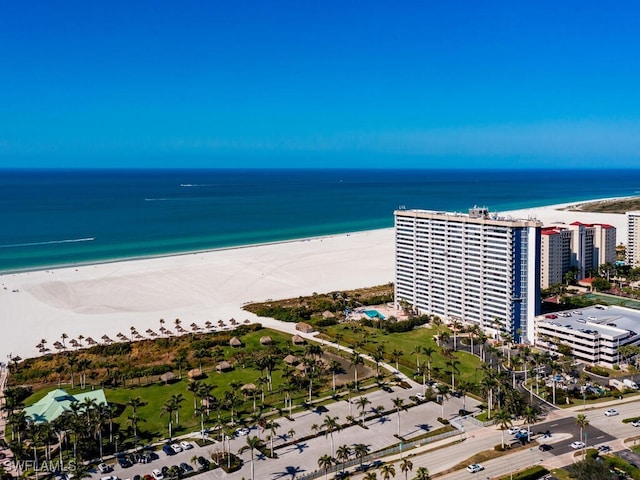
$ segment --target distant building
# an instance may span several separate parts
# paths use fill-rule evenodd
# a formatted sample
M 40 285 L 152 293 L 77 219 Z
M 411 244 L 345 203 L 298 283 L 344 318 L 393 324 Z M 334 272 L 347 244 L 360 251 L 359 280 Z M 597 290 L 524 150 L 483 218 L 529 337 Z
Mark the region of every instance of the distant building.
M 568 225 L 559 225 L 544 227 L 541 232 L 540 279 L 541 288 L 548 288 L 553 285 L 563 283 L 565 274 L 573 269 L 576 273 L 577 280 L 585 278 L 591 270 L 597 270 L 600 265 L 607 263 L 615 264 L 616 258 L 616 228 L 606 224 L 586 224 L 579 222 L 575 222 Z
M 640 323 L 640 311 L 618 306 L 605 306 L 597 305 L 576 310 L 552 313 L 536 318 L 535 339 L 535 346 L 552 351 L 557 351 L 559 345 L 564 344 L 569 346 L 575 359 L 586 363 L 600 365 L 609 368 L 619 364 L 624 360 L 619 353 L 619 348 L 625 345 L 640 345 L 640 335 L 636 332 Z
M 628 238 L 626 256 L 626 261 L 631 267 L 635 268 L 640 266 L 640 211 L 626 212 L 628 225 Z
M 483 329 L 493 333 L 508 332 L 519 342 L 522 338 L 533 342 L 534 334 L 533 320 L 540 307 L 539 266 L 541 223 L 534 220 L 522 220 L 500 217 L 484 208 L 472 208 L 468 214 L 448 213 L 424 210 L 398 210 L 394 212 L 396 248 L 395 283 L 395 303 L 406 301 L 421 312 L 440 316 L 446 321 L 458 320 L 477 324 Z

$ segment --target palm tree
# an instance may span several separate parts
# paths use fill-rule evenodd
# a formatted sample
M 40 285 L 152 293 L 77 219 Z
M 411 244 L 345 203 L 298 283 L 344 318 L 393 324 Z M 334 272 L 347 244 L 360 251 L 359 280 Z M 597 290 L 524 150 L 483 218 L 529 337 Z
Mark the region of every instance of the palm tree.
M 181 393 L 177 394 L 172 395 L 171 400 L 176 406 L 175 410 L 175 414 L 176 428 L 179 424 L 179 412 L 180 406 L 185 400 L 185 399 Z
M 336 374 L 340 372 L 342 369 L 341 364 L 336 360 L 331 358 L 329 366 L 329 371 L 331 372 L 332 376 L 332 389 L 335 394 L 336 388 Z
M 367 397 L 362 396 L 358 398 L 357 403 L 359 409 L 360 407 L 361 411 L 361 422 L 364 426 L 364 416 L 366 409 L 367 405 L 371 403 L 367 398 Z
M 502 436 L 501 441 L 502 449 L 505 445 L 504 438 L 504 431 L 509 428 L 512 424 L 512 417 L 510 411 L 509 413 L 506 409 L 502 409 L 497 411 L 493 420 L 494 424 L 499 426 Z
M 430 478 L 428 470 L 426 467 L 419 467 L 416 472 L 416 475 L 413 480 L 430 480 Z
M 247 436 L 246 441 L 246 445 L 240 448 L 238 453 L 241 454 L 245 451 L 249 449 L 251 457 L 251 479 L 255 480 L 254 469 L 254 451 L 264 447 L 264 444 L 261 439 L 256 436 Z
M 172 437 L 172 425 L 173 419 L 172 415 L 178 409 L 178 405 L 173 401 L 173 398 L 171 398 L 165 402 L 162 408 L 161 416 L 162 414 L 167 413 L 169 418 L 168 422 L 168 426 L 169 440 L 171 443 Z
M 450 390 L 449 386 L 442 384 L 438 384 L 437 389 L 441 397 L 441 417 L 444 418 L 444 406 Z
M 334 447 L 334 443 L 333 432 L 341 429 L 341 428 L 338 422 L 338 417 L 332 417 L 328 415 L 324 419 L 323 424 L 325 431 L 325 437 L 330 434 L 331 442 L 331 456 L 333 457 L 335 454 Z
M 584 442 L 584 429 L 588 426 L 590 422 L 584 414 L 578 414 L 576 418 L 576 423 L 580 428 L 580 440 Z
M 380 467 L 380 469 L 382 473 L 383 480 L 388 480 L 393 477 L 394 479 L 396 474 L 395 468 L 393 464 L 385 464 Z
M 270 433 L 270 435 L 271 457 L 275 456 L 274 455 L 274 444 L 273 440 L 276 434 L 277 430 L 281 425 L 277 422 L 274 420 L 268 422 L 267 427 L 269 429 Z
M 392 399 L 393 404 L 396 409 L 397 417 L 397 434 L 399 438 L 400 436 L 400 410 L 404 408 L 404 399 L 403 399 L 399 397 L 396 397 Z
M 354 366 L 354 375 L 355 389 L 358 390 L 358 374 L 357 369 L 359 364 L 364 365 L 364 361 L 362 357 L 358 352 L 354 351 L 353 351 L 351 359 L 350 366 Z
M 416 368 L 419 369 L 420 367 L 420 362 L 419 357 L 423 350 L 423 347 L 420 345 L 415 345 L 412 351 L 416 356 Z
M 375 362 L 376 370 L 376 378 L 380 377 L 379 373 L 379 369 L 380 363 L 384 361 L 384 347 L 380 346 L 371 354 L 371 356 Z
M 455 391 L 455 372 L 459 373 L 459 369 L 458 366 L 460 365 L 460 361 L 458 360 L 454 357 L 448 359 L 446 363 L 451 369 L 451 389 Z
M 413 463 L 407 458 L 405 458 L 401 460 L 400 465 L 400 469 L 405 475 L 405 480 L 409 479 L 408 478 L 408 472 L 412 471 L 413 467 Z
M 360 467 L 362 467 L 362 465 L 364 458 L 369 452 L 369 446 L 366 445 L 361 443 L 358 443 L 354 445 L 354 451 L 353 449 L 355 455 L 360 461 Z
M 202 384 L 198 381 L 193 381 L 187 385 L 187 390 L 192 393 L 193 393 L 193 400 L 194 414 L 198 408 L 197 404 L 197 400 L 201 386 Z
M 347 445 L 342 445 L 337 449 L 336 454 L 337 460 L 341 462 L 343 465 L 343 473 L 344 471 L 344 463 L 346 463 L 350 458 L 353 452 L 352 451 L 351 447 Z
M 528 426 L 528 437 L 531 438 L 531 425 L 534 425 L 537 421 L 539 412 L 538 408 L 532 405 L 527 405 L 524 410 L 524 419 Z
M 377 480 L 377 474 L 374 472 L 367 472 L 363 478 L 363 480 Z
M 435 348 L 431 347 L 432 346 L 428 346 L 423 348 L 423 353 L 425 354 L 427 358 L 428 372 L 428 377 L 429 383 L 431 380 L 431 362 L 433 354 L 436 352 Z
M 318 459 L 318 466 L 322 469 L 324 470 L 325 476 L 325 480 L 328 478 L 328 471 L 336 462 L 335 458 L 329 455 L 326 454 L 324 455 Z
M 396 371 L 400 372 L 399 371 L 399 358 L 404 355 L 404 352 L 400 350 L 396 349 L 394 349 L 390 354 L 391 358 L 395 363 L 396 367 Z

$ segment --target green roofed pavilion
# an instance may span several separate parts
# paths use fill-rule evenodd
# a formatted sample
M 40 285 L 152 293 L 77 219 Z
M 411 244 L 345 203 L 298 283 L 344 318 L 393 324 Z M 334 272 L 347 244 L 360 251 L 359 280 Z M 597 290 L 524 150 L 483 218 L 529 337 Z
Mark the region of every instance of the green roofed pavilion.
M 86 401 L 107 405 L 106 397 L 102 389 L 88 392 L 84 392 L 74 395 L 70 395 L 65 391 L 61 389 L 57 389 L 50 392 L 42 399 L 24 409 L 25 414 L 33 423 L 51 422 L 67 411 L 71 411 L 71 404 L 82 403 Z

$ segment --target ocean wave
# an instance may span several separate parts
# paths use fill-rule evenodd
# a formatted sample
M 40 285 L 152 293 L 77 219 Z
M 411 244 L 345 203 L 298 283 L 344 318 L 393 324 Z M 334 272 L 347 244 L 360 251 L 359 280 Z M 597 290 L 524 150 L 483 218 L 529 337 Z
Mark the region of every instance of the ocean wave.
M 0 245 L 0 248 L 12 248 L 19 247 L 38 246 L 56 244 L 72 243 L 92 241 L 95 240 L 95 237 L 88 237 L 86 238 L 72 239 L 37 242 L 17 244 Z
M 145 198 L 145 201 L 165 201 L 170 200 L 167 198 Z
M 213 184 L 180 184 L 180 187 L 190 188 L 201 187 L 214 187 L 217 185 Z

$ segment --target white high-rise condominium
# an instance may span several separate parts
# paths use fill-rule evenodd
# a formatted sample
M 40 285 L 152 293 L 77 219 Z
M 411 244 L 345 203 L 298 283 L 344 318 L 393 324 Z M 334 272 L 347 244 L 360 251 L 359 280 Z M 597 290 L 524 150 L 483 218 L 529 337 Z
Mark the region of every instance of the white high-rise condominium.
M 635 268 L 640 266 L 640 211 L 626 212 L 628 224 L 628 237 L 626 257 L 627 262 L 631 267 Z
M 476 324 L 490 333 L 507 332 L 517 341 L 533 341 L 534 319 L 540 309 L 539 267 L 541 223 L 537 221 L 501 218 L 484 208 L 469 209 L 469 214 L 447 213 L 423 210 L 395 210 L 396 263 L 395 302 L 406 301 L 421 312 L 438 315 L 446 321 L 456 320 Z

